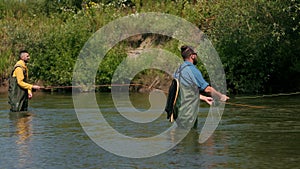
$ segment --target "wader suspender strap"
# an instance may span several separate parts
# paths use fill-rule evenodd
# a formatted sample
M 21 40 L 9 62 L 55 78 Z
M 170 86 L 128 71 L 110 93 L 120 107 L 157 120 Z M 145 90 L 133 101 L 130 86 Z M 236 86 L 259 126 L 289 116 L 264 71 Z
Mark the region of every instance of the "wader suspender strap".
M 10 77 L 12 77 L 14 73 L 14 71 L 15 71 L 17 67 L 19 67 L 23 70 L 24 80 L 26 83 L 28 79 L 28 77 L 26 69 L 23 68 L 22 65 L 18 64 L 16 65 L 15 65 L 13 70 L 11 72 Z
M 25 69 L 23 69 L 22 65 L 18 64 L 16 65 L 15 65 L 11 73 L 10 77 L 12 77 L 14 72 L 17 67 L 20 67 L 23 71 L 24 77 L 25 79 L 28 78 L 24 76 L 27 76 L 27 73 Z
M 183 66 L 183 67 L 178 69 L 176 72 L 176 74 L 180 74 L 179 75 L 178 81 L 179 79 L 179 82 L 182 77 L 182 73 L 181 75 L 182 70 L 188 66 L 193 66 L 191 65 L 187 65 Z
M 186 67 L 191 65 L 187 65 L 183 66 L 183 67 L 178 69 L 176 72 L 176 74 L 179 74 L 179 78 L 180 80 L 182 70 Z

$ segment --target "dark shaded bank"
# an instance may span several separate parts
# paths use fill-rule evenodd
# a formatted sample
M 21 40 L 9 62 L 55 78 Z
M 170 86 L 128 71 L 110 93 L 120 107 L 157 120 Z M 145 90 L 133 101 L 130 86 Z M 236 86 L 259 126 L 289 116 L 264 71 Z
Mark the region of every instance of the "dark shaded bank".
M 4 79 L 1 79 L 0 77 L 0 93 L 7 93 L 8 89 L 8 80 Z

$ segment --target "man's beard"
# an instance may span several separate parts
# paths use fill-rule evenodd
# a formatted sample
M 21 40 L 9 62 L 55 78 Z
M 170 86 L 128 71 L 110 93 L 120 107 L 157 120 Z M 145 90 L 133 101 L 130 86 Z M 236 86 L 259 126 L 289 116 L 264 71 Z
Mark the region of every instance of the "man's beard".
M 197 57 L 196 56 L 193 60 L 193 64 L 196 65 L 197 65 L 198 61 Z

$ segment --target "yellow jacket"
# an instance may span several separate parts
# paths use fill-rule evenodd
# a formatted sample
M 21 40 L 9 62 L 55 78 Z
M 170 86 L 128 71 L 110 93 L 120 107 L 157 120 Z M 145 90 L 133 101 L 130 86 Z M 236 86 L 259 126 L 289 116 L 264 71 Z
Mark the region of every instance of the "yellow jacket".
M 15 66 L 18 65 L 22 67 L 17 67 L 13 73 L 13 77 L 16 77 L 17 81 L 18 84 L 21 88 L 26 89 L 28 90 L 28 94 L 32 94 L 32 86 L 34 85 L 24 82 L 24 78 L 25 78 L 23 73 L 23 69 L 25 69 L 27 73 L 27 76 L 28 76 L 28 69 L 24 61 L 23 60 L 19 60 L 16 64 Z M 26 77 L 27 80 L 28 77 L 27 77 Z

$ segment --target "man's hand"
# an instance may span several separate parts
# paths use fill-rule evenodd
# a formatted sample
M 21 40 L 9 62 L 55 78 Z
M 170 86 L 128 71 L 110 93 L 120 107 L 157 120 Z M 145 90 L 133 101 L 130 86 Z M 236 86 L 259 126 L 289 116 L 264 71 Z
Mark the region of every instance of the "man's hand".
M 33 85 L 32 88 L 33 89 L 39 90 L 41 87 L 37 85 Z M 32 90 L 28 91 L 28 98 L 31 99 L 33 95 L 32 96 L 32 91 L 30 91 Z
M 33 89 L 37 89 L 38 91 L 41 87 L 37 85 L 33 85 L 32 88 Z
M 32 93 L 28 93 L 28 98 L 31 99 L 32 97 Z
M 212 104 L 214 101 L 212 97 L 208 97 L 206 96 L 200 95 L 200 99 L 206 102 L 207 104 L 212 105 Z
M 222 95 L 220 98 L 220 101 L 225 102 L 229 99 L 229 97 L 223 94 Z

